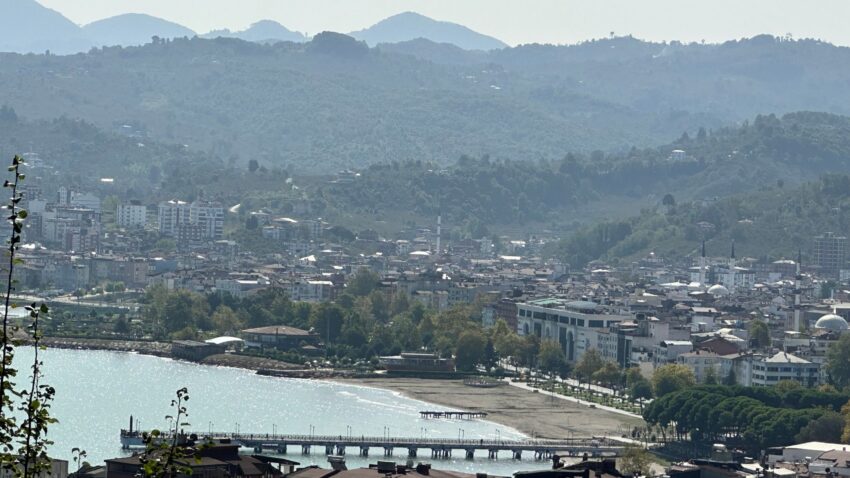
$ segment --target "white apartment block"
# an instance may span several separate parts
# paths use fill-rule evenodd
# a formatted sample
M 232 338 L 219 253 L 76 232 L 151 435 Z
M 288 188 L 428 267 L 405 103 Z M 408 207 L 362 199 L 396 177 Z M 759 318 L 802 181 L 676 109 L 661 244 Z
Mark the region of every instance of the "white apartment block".
M 171 236 L 175 236 L 179 227 L 184 224 L 189 224 L 189 204 L 185 202 L 176 200 L 169 200 L 171 201 L 161 202 L 158 207 L 158 227 L 161 234 Z
M 140 204 L 122 204 L 118 206 L 117 213 L 117 222 L 120 227 L 133 228 L 142 228 L 146 225 L 147 207 Z
M 219 202 L 199 201 L 194 201 L 189 208 L 189 223 L 201 226 L 203 238 L 216 240 L 221 239 L 223 235 L 224 219 L 224 208 Z

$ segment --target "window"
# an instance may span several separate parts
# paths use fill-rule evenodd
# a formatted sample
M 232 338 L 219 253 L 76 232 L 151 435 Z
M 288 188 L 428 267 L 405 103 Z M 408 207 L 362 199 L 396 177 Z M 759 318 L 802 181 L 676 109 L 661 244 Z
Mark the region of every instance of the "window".
M 602 328 L 604 323 L 604 321 L 600 320 L 589 320 L 589 327 L 594 328 Z
M 526 310 L 524 309 L 520 309 L 519 314 L 522 317 L 526 317 Z
M 585 323 L 584 319 L 577 319 L 577 325 L 581 327 L 584 327 Z
M 569 322 L 569 317 L 559 316 L 559 323 L 564 324 L 568 324 Z
M 538 319 L 545 319 L 546 315 L 545 313 L 537 311 L 533 312 L 533 318 Z

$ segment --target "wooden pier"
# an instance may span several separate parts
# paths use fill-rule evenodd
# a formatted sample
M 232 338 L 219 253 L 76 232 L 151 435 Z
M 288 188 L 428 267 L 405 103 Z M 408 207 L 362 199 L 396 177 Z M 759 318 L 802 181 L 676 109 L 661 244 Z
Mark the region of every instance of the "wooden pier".
M 351 449 L 356 450 L 359 456 L 367 458 L 372 450 L 380 450 L 385 457 L 393 457 L 396 449 L 401 449 L 407 457 L 416 458 L 422 450 L 429 450 L 431 458 L 450 458 L 454 452 L 464 453 L 467 459 L 472 459 L 477 451 L 486 452 L 490 459 L 497 459 L 500 452 L 509 452 L 512 458 L 521 459 L 524 453 L 531 453 L 535 459 L 550 459 L 553 455 L 598 457 L 619 455 L 624 447 L 622 443 L 606 438 L 580 438 L 561 440 L 445 439 L 401 437 L 380 437 L 333 435 L 299 435 L 281 434 L 196 432 L 197 440 L 226 440 L 260 453 L 266 450 L 285 455 L 295 449 L 306 455 L 316 449 L 327 455 L 344 455 Z M 123 449 L 145 447 L 139 431 L 121 430 L 121 444 Z M 193 432 L 186 432 L 186 436 L 192 436 Z M 166 434 L 161 440 L 170 439 Z
M 489 415 L 485 412 L 457 411 L 420 411 L 421 418 L 428 419 L 461 419 L 465 420 L 485 418 Z

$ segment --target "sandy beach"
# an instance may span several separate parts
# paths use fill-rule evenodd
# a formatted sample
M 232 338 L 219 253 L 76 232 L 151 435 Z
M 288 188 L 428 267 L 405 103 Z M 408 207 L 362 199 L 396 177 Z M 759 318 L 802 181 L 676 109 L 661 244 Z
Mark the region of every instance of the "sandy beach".
M 510 386 L 503 386 L 496 388 L 478 388 L 465 386 L 461 380 L 417 379 L 413 378 L 368 378 L 364 379 L 333 379 L 342 382 L 387 389 L 400 392 L 408 397 L 450 407 L 473 411 L 483 411 L 488 413 L 487 420 L 514 428 L 530 436 L 545 438 L 583 437 L 609 435 L 620 436 L 629 431 L 633 426 L 641 424 L 641 420 L 589 407 L 564 400 L 556 399 Z

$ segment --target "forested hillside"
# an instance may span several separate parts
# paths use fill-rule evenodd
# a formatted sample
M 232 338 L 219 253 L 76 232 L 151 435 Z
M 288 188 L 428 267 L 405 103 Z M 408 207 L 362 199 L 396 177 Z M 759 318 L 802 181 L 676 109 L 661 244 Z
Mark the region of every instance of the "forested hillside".
M 34 153 L 38 161 L 31 161 L 32 174 L 39 176 L 39 186 L 46 191 L 60 184 L 67 187 L 88 188 L 100 183 L 100 178 L 113 178 L 122 192 L 134 198 L 156 194 L 161 182 L 175 171 L 198 169 L 206 171 L 213 170 L 219 162 L 204 155 L 179 145 L 162 144 L 137 135 L 127 135 L 104 131 L 87 122 L 62 118 L 38 121 L 25 121 L 10 107 L 0 107 L 0 157 L 10 158 L 15 154 Z
M 288 215 L 294 202 L 308 203 L 312 212 L 332 221 L 362 227 L 395 226 L 407 221 L 432 223 L 439 213 L 450 226 L 474 237 L 502 230 L 550 228 L 562 235 L 577 231 L 552 252 L 578 264 L 597 258 L 626 257 L 654 250 L 660 253 L 690 253 L 703 237 L 726 247 L 733 236 L 743 253 L 762 253 L 766 243 L 777 255 L 794 251 L 814 230 L 850 231 L 843 221 L 844 200 L 850 191 L 839 186 L 850 171 L 850 118 L 820 113 L 793 113 L 782 117 L 760 116 L 740 127 L 698 132 L 663 146 L 612 154 L 565 153 L 560 160 L 515 161 L 465 155 L 447 165 L 422 160 L 379 163 L 360 170 L 351 181 L 335 181 L 333 176 L 305 174 L 276 166 L 274 160 L 255 160 L 251 168 L 230 157 L 203 154 L 184 146 L 156 142 L 137 126 L 121 124 L 108 133 L 86 122 L 64 119 L 30 122 L 8 107 L 0 108 L 0 154 L 35 152 L 48 169 L 42 174 L 46 189 L 56 180 L 74 188 L 98 187 L 100 177 L 117 178 L 121 195 L 153 202 L 173 197 L 189 200 L 202 195 L 229 205 L 242 204 L 245 210 L 266 209 Z M 828 172 L 840 175 L 820 180 Z M 680 157 L 671 156 L 676 149 L 683 151 Z M 600 222 L 594 229 L 581 229 Z M 798 187 L 809 180 L 817 183 Z
M 850 90 L 847 86 L 850 50 L 812 41 L 788 41 L 765 37 L 719 45 L 657 44 L 622 37 L 572 46 L 531 45 L 485 53 L 466 53 L 451 46 L 412 42 L 418 51 L 431 51 L 424 60 L 400 45 L 371 48 L 344 35 L 323 32 L 307 43 L 256 44 L 233 39 L 180 39 L 131 48 L 106 48 L 71 56 L 0 54 L 0 98 L 29 119 L 82 118 L 108 130 L 122 124 L 140 125 L 157 141 L 180 144 L 246 165 L 250 158 L 301 173 L 326 173 L 349 167 L 361 168 L 376 163 L 419 161 L 450 165 L 463 155 L 518 161 L 559 160 L 568 152 L 618 151 L 664 143 L 686 131 L 695 136 L 700 126 L 710 130 L 763 113 L 780 113 L 801 109 L 850 113 Z
M 755 192 L 737 195 L 711 202 L 697 201 L 645 209 L 640 215 L 629 219 L 603 221 L 570 235 L 551 248 L 551 254 L 565 259 L 579 267 L 594 259 L 609 261 L 646 256 L 651 252 L 664 257 L 696 256 L 699 252 L 701 240 L 705 239 L 709 250 L 715 255 L 727 255 L 734 240 L 739 257 L 747 256 L 759 259 L 793 258 L 800 248 L 806 257 L 810 257 L 814 236 L 829 231 L 846 235 L 850 234 L 850 175 L 834 174 L 796 188 L 790 188 L 781 183 L 771 187 L 761 187 Z
M 391 218 L 398 215 L 416 215 L 434 217 L 439 213 L 455 224 L 482 222 L 496 226 L 519 225 L 535 222 L 560 226 L 576 223 L 590 223 L 637 213 L 641 207 L 653 208 L 661 204 L 665 196 L 683 203 L 694 200 L 713 204 L 720 198 L 775 188 L 782 183 L 781 193 L 831 172 L 850 173 L 850 118 L 818 113 L 794 113 L 781 118 L 761 116 L 741 127 L 699 132 L 693 137 L 686 136 L 669 145 L 617 154 L 566 154 L 561 160 L 526 162 L 464 157 L 452 165 L 444 167 L 433 163 L 407 162 L 376 165 L 364 170 L 356 181 L 336 184 L 318 183 L 307 191 L 327 205 L 327 212 L 374 218 Z M 603 244 L 584 244 L 579 248 L 591 254 L 584 260 L 595 258 L 593 251 Z M 676 149 L 684 151 L 684 158 L 673 159 L 670 154 Z

